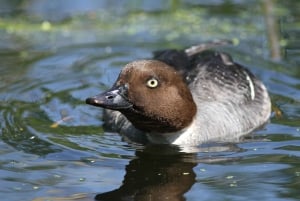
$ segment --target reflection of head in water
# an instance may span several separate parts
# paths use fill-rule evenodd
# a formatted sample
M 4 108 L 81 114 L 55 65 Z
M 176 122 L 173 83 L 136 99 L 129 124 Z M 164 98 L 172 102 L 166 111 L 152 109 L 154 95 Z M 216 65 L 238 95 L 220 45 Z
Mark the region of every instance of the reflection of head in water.
M 121 187 L 112 191 L 96 195 L 95 199 L 103 201 L 120 201 L 124 200 L 129 201 L 133 200 L 144 201 L 148 201 L 152 200 L 159 201 L 168 200 L 177 201 L 181 201 L 185 200 L 183 194 L 187 192 L 195 182 L 195 174 L 193 170 L 197 163 L 192 159 L 196 156 L 193 154 L 180 153 L 177 147 L 162 145 L 155 145 L 151 146 L 148 146 L 145 150 L 136 152 L 136 158 L 131 161 L 126 167 L 126 174 Z

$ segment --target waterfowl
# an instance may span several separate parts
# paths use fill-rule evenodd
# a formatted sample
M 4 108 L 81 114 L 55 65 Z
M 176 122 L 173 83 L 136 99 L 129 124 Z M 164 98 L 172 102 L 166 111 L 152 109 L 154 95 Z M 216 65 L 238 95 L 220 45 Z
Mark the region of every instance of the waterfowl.
M 229 142 L 236 141 L 245 135 L 260 127 L 268 121 L 271 111 L 270 99 L 265 85 L 246 68 L 235 62 L 228 54 L 217 51 L 207 50 L 212 47 L 223 44 L 222 40 L 198 45 L 182 50 L 165 50 L 155 52 L 153 59 L 139 60 L 128 63 L 121 71 L 113 86 L 108 90 L 98 95 L 86 99 L 86 103 L 95 106 L 104 108 L 104 123 L 113 130 L 129 138 L 144 137 L 151 143 L 186 145 L 197 145 L 208 142 Z

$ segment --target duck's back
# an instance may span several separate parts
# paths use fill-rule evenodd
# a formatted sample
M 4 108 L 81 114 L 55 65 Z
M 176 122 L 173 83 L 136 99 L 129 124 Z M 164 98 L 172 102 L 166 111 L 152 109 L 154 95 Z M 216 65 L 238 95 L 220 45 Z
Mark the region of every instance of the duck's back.
M 184 56 L 184 52 L 168 50 L 170 51 L 160 52 L 156 58 L 173 66 L 182 73 L 193 95 L 194 100 L 197 105 L 197 115 L 193 125 L 191 136 L 185 137 L 189 139 L 182 138 L 176 143 L 185 143 L 186 140 L 191 141 L 203 142 L 210 141 L 230 141 L 237 140 L 242 136 L 254 130 L 259 127 L 267 121 L 270 115 L 271 106 L 269 97 L 266 89 L 262 82 L 255 77 L 249 70 L 234 62 L 229 55 L 222 53 L 210 51 L 206 51 L 190 56 Z M 182 58 L 181 63 L 175 63 L 176 61 L 169 58 Z M 186 62 L 182 66 L 182 61 Z

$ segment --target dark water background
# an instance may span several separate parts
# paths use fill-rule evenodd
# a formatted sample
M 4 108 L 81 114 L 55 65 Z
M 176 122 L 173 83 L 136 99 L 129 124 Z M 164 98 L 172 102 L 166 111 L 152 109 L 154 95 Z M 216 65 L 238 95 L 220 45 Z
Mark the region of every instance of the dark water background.
M 215 0 L 211 1 L 181 0 L 154 1 L 64 0 L 1 0 L 0 7 L 0 192 L 1 200 L 13 201 L 26 200 L 44 201 L 57 200 L 93 200 L 94 195 L 121 188 L 111 193 L 102 195 L 104 200 L 119 200 L 135 196 L 136 200 L 273 200 L 300 200 L 300 34 L 300 1 L 274 1 L 273 13 L 269 14 L 270 1 Z M 109 87 L 116 78 L 121 67 L 132 60 L 151 57 L 151 52 L 158 49 L 173 48 L 182 48 L 215 38 L 222 39 L 233 39 L 237 45 L 220 48 L 232 55 L 235 60 L 247 66 L 264 81 L 271 95 L 275 113 L 266 128 L 253 134 L 241 143 L 204 147 L 195 154 L 181 153 L 176 147 L 158 146 L 144 146 L 125 142 L 118 134 L 106 132 L 102 129 L 101 110 L 84 104 L 85 98 L 96 94 Z M 267 16 L 271 17 L 277 26 L 266 23 Z M 280 54 L 276 56 L 276 49 Z

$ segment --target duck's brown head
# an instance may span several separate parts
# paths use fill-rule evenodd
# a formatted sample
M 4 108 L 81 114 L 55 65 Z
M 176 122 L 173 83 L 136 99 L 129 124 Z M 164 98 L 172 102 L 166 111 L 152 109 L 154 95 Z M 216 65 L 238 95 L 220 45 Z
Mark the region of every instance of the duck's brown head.
M 146 132 L 163 133 L 179 131 L 187 127 L 192 121 L 196 113 L 196 107 L 191 93 L 187 85 L 180 74 L 175 70 L 173 68 L 162 62 L 154 60 L 142 60 L 129 63 L 124 67 L 112 88 L 105 92 L 96 96 L 86 99 L 86 103 L 96 106 L 119 111 L 127 117 L 127 118 L 136 128 Z

